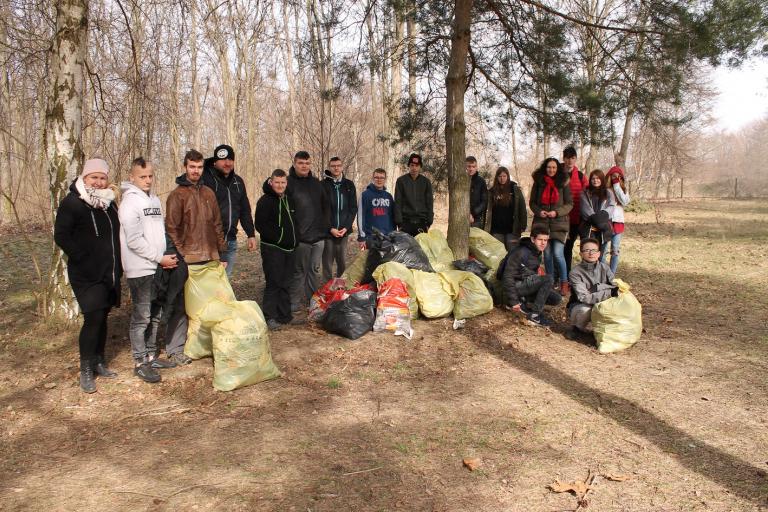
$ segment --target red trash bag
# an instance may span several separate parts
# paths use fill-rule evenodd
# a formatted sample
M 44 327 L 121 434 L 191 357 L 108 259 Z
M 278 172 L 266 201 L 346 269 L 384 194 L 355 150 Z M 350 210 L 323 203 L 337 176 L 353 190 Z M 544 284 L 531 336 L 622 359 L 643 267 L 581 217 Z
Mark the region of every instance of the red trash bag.
M 308 317 L 310 321 L 320 322 L 324 317 L 328 307 L 332 303 L 339 300 L 343 300 L 347 295 L 345 279 L 335 278 L 330 280 L 326 283 L 314 293 L 310 301 Z
M 377 309 L 376 318 L 373 328 L 374 332 L 381 332 L 388 331 L 392 332 L 396 335 L 401 335 L 410 340 L 413 332 L 410 323 L 410 318 L 409 301 L 414 300 L 409 297 L 406 284 L 401 280 L 396 278 L 392 278 L 383 282 L 379 288 L 377 299 Z

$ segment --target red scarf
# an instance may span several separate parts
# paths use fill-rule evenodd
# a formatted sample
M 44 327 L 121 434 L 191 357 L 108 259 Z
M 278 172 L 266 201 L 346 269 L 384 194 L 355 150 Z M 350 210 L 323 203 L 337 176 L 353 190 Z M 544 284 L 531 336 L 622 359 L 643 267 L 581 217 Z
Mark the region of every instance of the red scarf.
M 559 199 L 559 193 L 553 178 L 549 176 L 545 175 L 544 178 L 545 183 L 545 187 L 541 195 L 541 204 L 554 205 Z

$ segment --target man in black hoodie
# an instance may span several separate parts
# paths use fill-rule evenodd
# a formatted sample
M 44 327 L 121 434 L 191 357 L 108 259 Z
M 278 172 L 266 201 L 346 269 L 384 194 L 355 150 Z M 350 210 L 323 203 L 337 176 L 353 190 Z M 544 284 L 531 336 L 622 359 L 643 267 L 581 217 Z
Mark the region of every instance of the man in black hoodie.
M 287 192 L 287 173 L 281 169 L 275 169 L 263 185 L 264 194 L 256 203 L 255 226 L 260 235 L 260 246 L 263 270 L 266 282 L 262 306 L 269 330 L 277 330 L 292 320 L 290 292 L 290 284 L 295 264 L 295 249 L 298 244 L 294 222 L 295 206 L 292 198 Z
M 549 240 L 549 233 L 546 228 L 538 226 L 531 229 L 531 237 L 521 238 L 519 244 L 511 249 L 498 271 L 497 277 L 501 279 L 503 287 L 504 304 L 507 309 L 524 313 L 530 322 L 538 326 L 547 326 L 552 323 L 543 315 L 544 305 L 557 305 L 562 297 L 552 290 L 553 280 L 552 275 L 539 275 L 539 270 L 541 263 L 542 253 L 546 247 Z M 528 306 L 526 302 L 533 303 Z
M 227 249 L 220 254 L 221 260 L 228 263 L 226 269 L 227 275 L 231 276 L 236 259 L 237 241 L 237 226 L 239 221 L 248 238 L 247 247 L 249 252 L 255 250 L 256 244 L 254 227 L 251 217 L 251 208 L 245 184 L 240 176 L 236 175 L 234 168 L 235 153 L 232 147 L 228 145 L 219 145 L 214 151 L 213 156 L 205 160 L 205 166 L 202 179 L 204 184 L 214 191 L 220 209 L 224 235 L 227 242 Z
M 488 202 L 488 191 L 486 182 L 478 172 L 478 164 L 477 160 L 473 155 L 466 157 L 466 170 L 470 178 L 470 226 L 484 229 L 486 213 Z
M 322 183 L 310 172 L 311 161 L 309 153 L 305 151 L 300 151 L 295 154 L 288 178 L 288 189 L 296 206 L 296 228 L 298 243 L 295 258 L 295 266 L 291 296 L 291 309 L 295 312 L 306 308 L 312 295 L 320 286 L 322 258 L 325 240 L 329 235 L 329 208 L 327 196 L 324 192 Z
M 348 237 L 352 230 L 353 222 L 357 213 L 357 202 L 356 189 L 354 183 L 343 176 L 342 167 L 342 160 L 338 157 L 332 157 L 329 162 L 329 170 L 325 170 L 324 188 L 329 200 L 330 214 L 330 237 L 325 240 L 323 255 L 323 283 L 333 278 L 333 263 L 336 262 L 337 271 L 336 276 L 341 276 L 346 269 L 345 258 Z

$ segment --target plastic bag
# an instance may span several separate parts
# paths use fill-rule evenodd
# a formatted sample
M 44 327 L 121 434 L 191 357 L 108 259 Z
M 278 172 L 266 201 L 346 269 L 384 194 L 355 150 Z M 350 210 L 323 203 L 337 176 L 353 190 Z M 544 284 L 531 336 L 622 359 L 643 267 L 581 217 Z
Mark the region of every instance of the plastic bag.
M 485 314 L 489 312 L 493 309 L 493 300 L 485 284 L 481 278 L 470 272 L 455 270 L 450 271 L 439 272 L 438 275 L 451 290 L 454 300 L 453 315 L 456 320 L 471 318 Z
M 432 229 L 427 233 L 419 233 L 415 238 L 426 255 L 434 271 L 437 272 L 448 270 L 453 270 L 453 254 L 443 233 L 436 229 Z
M 213 304 L 202 312 L 201 319 L 203 323 L 212 325 L 214 368 L 213 387 L 221 391 L 228 391 L 278 377 L 282 375 L 272 360 L 267 327 L 261 310 L 255 301 L 234 301 L 233 302 Z
M 457 260 L 452 262 L 453 266 L 458 270 L 470 272 L 476 275 L 481 278 L 484 278 L 489 269 L 485 264 L 474 258 L 469 258 L 462 260 Z
M 369 290 L 362 290 L 350 295 L 346 298 L 330 305 L 322 322 L 322 326 L 327 332 L 339 335 L 354 340 L 359 338 L 372 329 L 376 316 L 376 292 Z
M 384 281 L 380 286 L 377 297 L 376 316 L 373 328 L 374 332 L 390 331 L 397 335 L 402 335 L 409 339 L 412 337 L 412 330 L 410 320 L 411 315 L 408 304 L 412 300 L 416 300 L 409 297 L 407 286 L 402 280 L 395 278 Z
M 412 270 L 414 285 L 413 287 L 415 292 L 421 314 L 427 318 L 436 318 L 448 316 L 453 312 L 453 300 L 450 286 L 444 285 L 438 274 L 416 270 Z
M 188 265 L 188 277 L 184 287 L 185 310 L 188 317 L 188 324 L 187 339 L 183 352 L 192 359 L 199 359 L 213 355 L 211 324 L 202 322 L 200 318 L 201 313 L 213 302 L 229 302 L 237 300 L 231 287 L 224 268 L 218 261 L 212 261 L 205 264 L 199 265 L 192 264 Z
M 345 280 L 340 278 L 335 278 L 330 280 L 326 283 L 313 294 L 310 301 L 308 317 L 309 320 L 317 322 L 321 321 L 325 314 L 329 305 L 334 302 L 345 298 L 347 294 Z
M 616 283 L 619 287 L 619 295 L 603 301 L 592 307 L 591 320 L 599 353 L 609 353 L 621 351 L 634 345 L 639 339 L 642 333 L 642 306 L 636 298 L 629 290 L 629 285 L 620 279 L 615 279 Z
M 352 263 L 347 268 L 340 278 L 345 280 L 347 288 L 351 288 L 362 282 L 365 275 L 366 264 L 368 255 L 368 251 L 360 251 L 356 256 Z
M 184 289 L 185 309 L 188 317 L 198 316 L 211 300 L 216 299 L 224 302 L 235 301 L 236 297 L 227 277 L 225 269 L 218 261 L 211 261 L 203 265 L 188 264 L 188 277 Z
M 489 233 L 479 228 L 471 227 L 469 235 L 469 253 L 484 264 L 495 273 L 498 268 L 499 264 L 507 255 L 507 251 L 504 244 L 496 239 Z
M 410 298 L 408 305 L 411 315 L 411 319 L 417 319 L 419 316 L 419 306 L 416 297 L 412 271 L 400 263 L 390 262 L 381 265 L 373 272 L 373 276 L 377 284 L 380 286 L 386 281 L 393 278 L 399 279 L 405 283 L 407 288 L 408 294 Z
M 403 264 L 407 268 L 430 272 L 434 271 L 431 266 L 429 260 L 417 241 L 407 233 L 395 231 L 387 235 L 374 231 L 371 238 L 366 265 L 366 271 L 362 283 L 370 283 L 373 279 L 372 274 L 382 263 L 395 262 Z

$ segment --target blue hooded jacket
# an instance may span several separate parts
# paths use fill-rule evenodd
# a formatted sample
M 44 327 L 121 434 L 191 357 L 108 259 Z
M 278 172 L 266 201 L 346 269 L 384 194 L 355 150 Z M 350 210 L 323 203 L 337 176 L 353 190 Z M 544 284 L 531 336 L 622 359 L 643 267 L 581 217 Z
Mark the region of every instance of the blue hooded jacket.
M 383 233 L 387 234 L 395 230 L 394 217 L 394 198 L 386 189 L 378 190 L 371 182 L 362 193 L 360 198 L 358 210 L 358 242 L 367 241 L 374 227 Z

